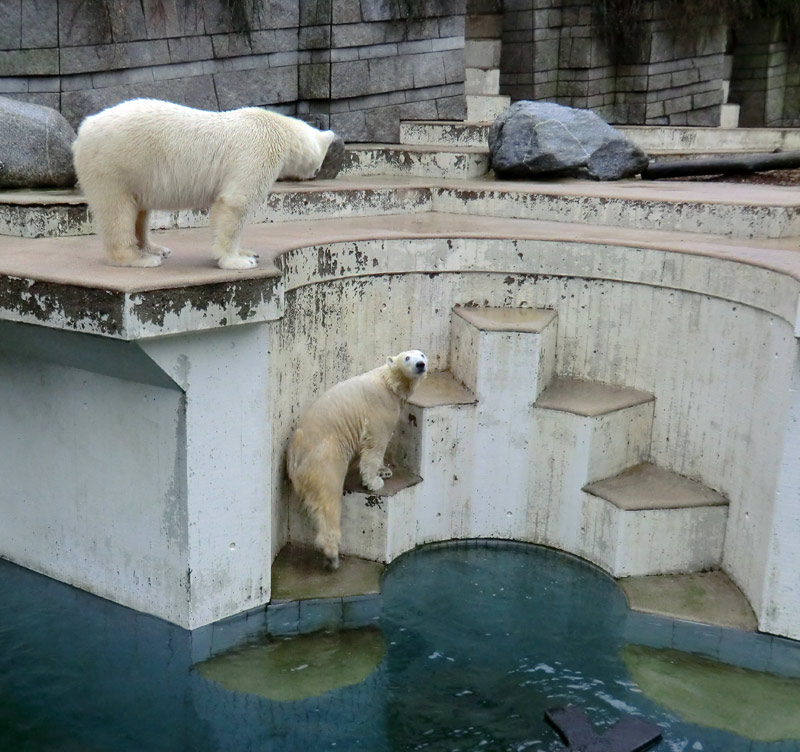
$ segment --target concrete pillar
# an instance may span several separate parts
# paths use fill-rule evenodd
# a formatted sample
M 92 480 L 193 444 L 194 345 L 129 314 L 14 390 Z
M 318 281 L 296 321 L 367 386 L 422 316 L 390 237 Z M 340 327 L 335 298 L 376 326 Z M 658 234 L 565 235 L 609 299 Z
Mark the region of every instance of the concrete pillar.
M 244 325 L 133 342 L 0 321 L 0 423 L 16 429 L 0 443 L 0 507 L 9 512 L 0 529 L 0 556 L 121 604 L 191 629 L 265 603 L 269 600 L 271 437 L 267 405 L 268 325 Z

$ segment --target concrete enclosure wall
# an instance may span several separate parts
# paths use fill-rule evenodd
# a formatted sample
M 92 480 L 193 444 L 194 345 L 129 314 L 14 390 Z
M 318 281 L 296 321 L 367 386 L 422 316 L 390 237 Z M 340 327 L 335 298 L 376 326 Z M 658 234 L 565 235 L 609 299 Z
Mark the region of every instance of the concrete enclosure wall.
M 649 460 L 700 481 L 731 499 L 722 565 L 751 601 L 763 630 L 785 618 L 773 605 L 776 594 L 769 582 L 781 580 L 780 556 L 771 556 L 773 516 L 789 406 L 791 377 L 798 349 L 792 322 L 760 307 L 692 291 L 658 280 L 674 262 L 668 252 L 646 252 L 628 269 L 642 280 L 596 279 L 588 270 L 598 250 L 567 243 L 537 243 L 521 241 L 424 240 L 346 244 L 294 252 L 284 257 L 286 315 L 274 323 L 276 347 L 271 392 L 281 397 L 273 403 L 273 499 L 288 499 L 290 494 L 282 468 L 283 452 L 300 410 L 334 382 L 378 365 L 386 354 L 416 347 L 426 352 L 433 371 L 450 369 L 452 306 L 548 307 L 559 314 L 555 362 L 557 375 L 621 385 L 652 393 L 656 397 Z M 720 261 L 682 257 L 683 278 L 723 278 L 730 290 L 780 285 L 778 275 Z M 417 270 L 437 268 L 437 259 L 446 258 L 454 270 L 472 264 L 475 272 L 385 274 L 410 259 Z M 273 553 L 288 539 L 286 505 L 273 505 Z M 533 523 L 516 525 L 512 538 L 552 544 Z M 522 258 L 535 259 L 542 274 L 477 271 L 488 267 L 509 270 Z M 554 445 L 530 440 L 530 459 L 551 457 Z M 324 258 L 355 259 L 359 268 L 346 271 L 347 261 L 334 270 L 324 265 Z M 476 496 L 463 507 L 480 510 L 482 500 Z M 441 537 L 457 537 L 443 522 Z M 586 275 L 565 272 L 586 265 Z M 478 523 L 475 535 L 492 535 Z M 528 499 L 528 504 L 548 504 L 547 500 Z M 547 274 L 546 269 L 562 269 L 561 274 Z

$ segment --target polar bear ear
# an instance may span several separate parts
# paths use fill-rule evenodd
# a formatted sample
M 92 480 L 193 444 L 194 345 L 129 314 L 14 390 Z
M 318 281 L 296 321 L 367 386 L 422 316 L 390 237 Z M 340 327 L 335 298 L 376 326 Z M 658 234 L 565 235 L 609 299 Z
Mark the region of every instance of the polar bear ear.
M 386 360 L 386 365 L 392 366 L 394 363 L 395 358 L 393 356 L 389 356 Z

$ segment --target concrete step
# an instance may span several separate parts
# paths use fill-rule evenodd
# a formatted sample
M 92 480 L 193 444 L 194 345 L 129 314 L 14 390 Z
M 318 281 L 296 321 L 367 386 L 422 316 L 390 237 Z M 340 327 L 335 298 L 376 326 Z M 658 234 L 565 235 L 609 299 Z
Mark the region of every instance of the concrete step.
M 697 154 L 709 154 L 720 151 L 725 152 L 748 151 L 769 152 L 777 149 L 788 151 L 800 149 L 800 128 L 736 128 L 700 127 L 623 126 L 613 126 L 649 153 L 672 151 Z
M 794 189 L 768 186 L 630 180 L 610 183 L 566 179 L 547 181 L 501 181 L 491 177 L 447 179 L 412 176 L 342 177 L 335 180 L 277 184 L 263 206 L 257 208 L 245 233 L 252 233 L 259 223 L 293 223 L 304 220 L 357 219 L 378 216 L 420 214 L 433 211 L 449 214 L 568 223 L 608 231 L 624 228 L 649 236 L 665 231 L 751 238 L 779 238 L 800 236 L 800 213 Z M 92 234 L 93 229 L 84 198 L 76 192 L 50 191 L 0 191 L 0 235 L 30 238 Z M 208 217 L 205 211 L 154 212 L 153 229 L 181 229 L 208 225 Z
M 488 149 L 484 147 L 461 146 L 401 145 L 388 144 L 384 145 L 370 144 L 368 145 L 348 145 L 340 174 L 344 176 L 408 176 L 442 178 L 465 178 L 480 177 L 489 171 L 489 160 Z
M 288 543 L 279 553 L 272 565 L 271 601 L 267 608 L 267 632 L 273 635 L 284 635 L 313 632 L 323 629 L 345 629 L 361 627 L 373 622 L 380 614 L 380 579 L 384 569 L 382 564 L 351 556 L 341 556 L 338 570 L 330 571 L 323 568 L 323 556 L 313 548 Z
M 248 221 L 253 224 L 334 218 L 344 218 L 415 213 L 421 211 L 431 211 L 432 192 L 422 179 L 414 184 L 398 183 L 397 178 L 360 180 L 350 178 L 331 181 L 278 182 L 263 205 L 256 208 Z M 0 236 L 31 238 L 80 236 L 96 233 L 84 195 L 76 190 L 21 190 L 17 191 L 0 191 Z M 208 226 L 208 212 L 204 210 L 153 211 L 151 229 L 185 229 Z
M 424 486 L 421 490 L 428 502 L 417 505 L 408 523 L 413 526 L 413 545 L 440 540 L 469 537 L 468 508 L 464 498 L 469 489 L 464 467 L 468 463 L 475 435 L 476 399 L 474 394 L 448 371 L 433 373 L 417 388 L 402 413 L 388 453 L 396 462 L 410 468 L 424 478 Z
M 584 526 L 583 549 L 585 555 L 618 577 L 656 574 L 687 573 L 716 568 L 720 566 L 727 519 L 728 503 L 725 497 L 695 481 L 647 462 L 643 462 L 615 476 L 587 484 L 582 493 Z
M 510 97 L 503 95 L 465 94 L 466 106 L 466 120 L 472 122 L 492 121 L 510 106 Z
M 613 475 L 648 458 L 655 400 L 651 394 L 623 387 L 567 378 L 556 378 L 536 401 L 530 432 L 536 437 L 536 447 L 531 456 L 528 502 L 529 534 L 532 541 L 575 551 L 586 551 L 582 488 L 589 482 Z
M 402 144 L 450 147 L 454 146 L 467 147 L 488 148 L 488 134 L 492 121 L 473 122 L 467 121 L 432 121 L 417 120 L 413 121 L 400 121 L 400 140 Z
M 458 479 L 449 495 L 456 507 L 463 537 L 473 537 L 483 530 L 486 537 L 517 538 L 527 516 L 525 487 L 530 473 L 530 458 L 539 440 L 531 431 L 533 404 L 549 382 L 554 372 L 558 315 L 554 311 L 541 309 L 462 306 L 453 309 L 451 322 L 450 363 L 453 374 L 477 395 L 478 403 L 473 415 L 474 428 L 467 434 L 458 435 L 453 447 L 444 443 L 443 450 L 453 457 L 454 474 Z
M 340 551 L 342 555 L 356 556 L 371 561 L 387 563 L 400 553 L 413 547 L 415 494 L 415 487 L 423 480 L 419 476 L 403 468 L 394 467 L 392 478 L 386 479 L 384 487 L 378 492 L 370 491 L 363 487 L 356 472 L 347 474 L 342 498 Z M 315 533 L 310 520 L 293 496 L 289 506 L 289 539 L 291 543 L 309 547 L 314 545 Z

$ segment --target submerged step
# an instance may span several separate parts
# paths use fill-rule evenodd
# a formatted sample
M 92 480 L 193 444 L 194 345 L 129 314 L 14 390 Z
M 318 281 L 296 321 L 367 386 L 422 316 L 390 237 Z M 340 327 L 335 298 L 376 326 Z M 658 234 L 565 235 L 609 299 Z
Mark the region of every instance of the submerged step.
M 753 631 L 757 628 L 757 621 L 753 611 L 743 594 L 723 571 L 716 570 L 678 575 L 657 575 L 621 578 L 617 581 L 626 596 L 631 610 L 690 621 L 742 630 Z
M 356 628 L 371 623 L 380 613 L 380 581 L 384 568 L 382 564 L 352 556 L 341 556 L 338 570 L 330 571 L 323 566 L 323 556 L 314 548 L 288 543 L 277 556 L 272 566 L 272 600 L 267 609 L 267 631 L 274 635 L 315 632 L 324 629 Z
M 621 510 L 634 511 L 664 509 L 683 509 L 701 507 L 726 506 L 728 502 L 724 496 L 700 483 L 666 469 L 644 462 L 618 475 L 592 483 L 584 487 L 583 491 L 612 503 Z
M 587 417 L 595 417 L 654 401 L 654 396 L 649 393 L 625 387 L 584 380 L 565 378 L 556 378 L 539 397 L 536 403 L 536 408 L 565 412 Z

